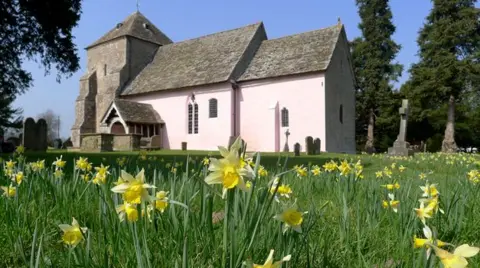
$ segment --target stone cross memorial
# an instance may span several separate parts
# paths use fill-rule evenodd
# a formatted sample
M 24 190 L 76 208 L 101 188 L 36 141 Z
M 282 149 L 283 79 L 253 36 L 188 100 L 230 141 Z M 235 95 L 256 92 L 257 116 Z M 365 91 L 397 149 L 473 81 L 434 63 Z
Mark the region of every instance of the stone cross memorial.
M 408 99 L 404 99 L 403 101 L 402 99 L 402 105 L 399 109 L 400 119 L 400 126 L 399 133 L 396 140 L 393 145 L 393 147 L 388 148 L 388 154 L 390 155 L 401 156 L 408 156 L 413 155 L 413 151 L 412 150 L 408 148 L 408 142 L 406 142 L 406 138 L 408 118 Z
M 289 152 L 288 138 L 290 134 L 289 129 L 287 129 L 285 133 L 286 139 L 283 151 L 285 152 Z

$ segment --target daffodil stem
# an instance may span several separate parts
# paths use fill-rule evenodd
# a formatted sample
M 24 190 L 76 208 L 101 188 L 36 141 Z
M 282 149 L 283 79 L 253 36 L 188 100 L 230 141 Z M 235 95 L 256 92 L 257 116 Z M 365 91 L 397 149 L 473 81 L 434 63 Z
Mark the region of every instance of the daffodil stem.
M 223 245 L 222 262 L 222 266 L 227 266 L 226 259 L 228 248 L 228 233 L 229 213 L 229 198 L 230 194 L 231 193 L 227 192 L 227 196 L 225 204 L 224 217 L 223 239 Z

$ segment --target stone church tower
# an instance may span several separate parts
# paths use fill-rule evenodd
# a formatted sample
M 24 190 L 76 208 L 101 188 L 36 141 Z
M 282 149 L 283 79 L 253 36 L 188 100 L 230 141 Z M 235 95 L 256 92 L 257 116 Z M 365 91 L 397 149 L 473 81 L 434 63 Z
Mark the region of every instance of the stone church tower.
M 160 46 L 172 43 L 172 41 L 139 12 L 135 12 L 95 42 L 86 48 L 87 52 L 87 65 L 86 74 L 80 78 L 80 90 L 75 109 L 76 119 L 72 129 L 72 138 L 73 147 L 80 147 L 80 135 L 86 133 L 94 133 L 103 132 L 99 122 L 112 102 L 121 92 L 122 88 L 138 74 L 153 58 L 157 50 Z

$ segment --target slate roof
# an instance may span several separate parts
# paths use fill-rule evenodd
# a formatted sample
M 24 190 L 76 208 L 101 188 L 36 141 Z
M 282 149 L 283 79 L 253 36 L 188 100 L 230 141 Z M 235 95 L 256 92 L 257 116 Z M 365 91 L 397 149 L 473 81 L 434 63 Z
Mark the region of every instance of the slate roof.
M 260 45 L 262 41 L 266 39 L 266 34 L 262 23 L 257 23 L 240 28 L 208 35 L 198 38 L 175 43 L 163 46 L 158 49 L 151 63 L 144 68 L 124 89 L 121 95 L 130 95 L 172 89 L 209 84 L 227 81 L 232 78 L 237 78 L 241 74 L 248 64 L 251 58 Z
M 139 12 L 135 12 L 129 16 L 122 22 L 112 29 L 99 39 L 87 47 L 87 49 L 123 36 L 132 36 L 142 40 L 148 41 L 154 43 L 161 45 L 164 45 L 172 43 L 172 40 L 163 33 L 142 14 Z M 147 28 L 143 27 L 146 23 Z
M 145 123 L 149 124 L 164 123 L 160 116 L 153 108 L 151 104 L 147 104 L 131 101 L 120 99 L 115 99 L 114 104 L 117 109 L 117 111 L 122 119 L 126 122 L 137 123 Z
M 248 67 L 237 81 L 244 81 L 258 79 L 267 78 L 326 70 L 328 66 L 340 34 L 343 28 L 342 23 L 337 25 L 322 29 L 274 39 L 263 41 Z

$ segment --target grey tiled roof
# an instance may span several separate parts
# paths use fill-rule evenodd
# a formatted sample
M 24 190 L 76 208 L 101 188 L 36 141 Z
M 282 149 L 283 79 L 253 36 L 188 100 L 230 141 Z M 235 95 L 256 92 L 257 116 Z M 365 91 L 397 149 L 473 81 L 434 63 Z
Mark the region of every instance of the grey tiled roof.
M 248 64 L 251 58 L 260 45 L 262 40 L 266 39 L 265 31 L 262 23 L 255 24 L 232 30 L 216 33 L 198 38 L 163 46 L 159 48 L 151 63 L 124 88 L 122 95 L 131 95 L 156 91 L 181 88 L 215 83 L 227 81 L 232 78 L 237 78 L 241 74 Z
M 147 41 L 161 45 L 165 45 L 173 42 L 169 38 L 151 23 L 144 15 L 139 12 L 135 12 L 129 16 L 122 22 L 116 26 L 111 30 L 99 39 L 87 47 L 87 49 L 100 44 L 114 39 L 123 36 L 131 36 Z M 143 27 L 146 23 L 147 28 Z
M 151 104 L 146 104 L 120 99 L 115 99 L 114 103 L 120 116 L 125 122 L 138 123 L 148 123 L 153 124 L 158 123 L 162 123 L 164 122 L 161 118 L 159 114 L 154 110 Z
M 328 66 L 336 44 L 343 27 L 340 23 L 337 25 L 322 29 L 270 40 L 263 41 L 260 47 L 247 68 L 238 81 L 243 81 L 304 73 L 326 70 Z

